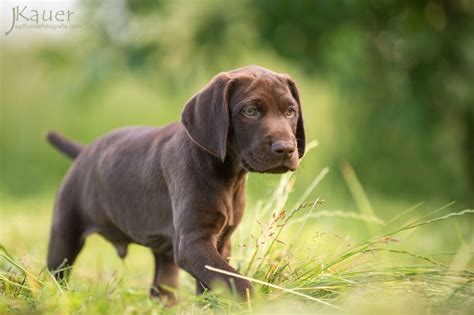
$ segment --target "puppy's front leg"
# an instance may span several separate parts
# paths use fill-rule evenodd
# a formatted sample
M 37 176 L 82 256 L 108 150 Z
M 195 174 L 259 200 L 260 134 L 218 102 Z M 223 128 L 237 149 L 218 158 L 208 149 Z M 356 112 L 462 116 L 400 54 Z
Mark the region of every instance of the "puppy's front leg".
M 217 283 L 223 283 L 229 287 L 231 291 L 236 292 L 240 299 L 245 300 L 247 296 L 247 291 L 252 294 L 253 288 L 249 281 L 215 272 L 205 268 L 206 265 L 234 273 L 237 273 L 220 254 L 216 247 L 216 243 L 217 235 L 214 234 L 214 229 L 207 227 L 194 223 L 188 221 L 177 229 L 175 252 L 176 259 L 179 266 L 191 274 L 206 287 L 210 288 Z
M 245 299 L 248 291 L 252 292 L 252 286 L 250 282 L 246 280 L 221 274 L 209 270 L 205 268 L 206 265 L 234 273 L 238 272 L 228 264 L 219 253 L 209 237 L 201 236 L 199 237 L 184 237 L 179 242 L 179 248 L 177 258 L 179 266 L 193 275 L 196 279 L 209 288 L 219 282 L 226 284 L 231 290 L 236 292 L 241 299 Z

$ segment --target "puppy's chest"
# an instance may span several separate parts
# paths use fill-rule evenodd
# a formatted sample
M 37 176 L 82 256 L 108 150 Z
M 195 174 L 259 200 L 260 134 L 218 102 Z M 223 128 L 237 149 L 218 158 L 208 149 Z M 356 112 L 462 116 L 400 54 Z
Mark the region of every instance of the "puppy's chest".
M 236 187 L 236 189 L 233 198 L 233 225 L 237 226 L 240 222 L 244 213 L 245 204 L 246 198 L 246 175 L 243 175 L 240 179 Z
M 216 238 L 218 242 L 218 244 L 221 244 L 227 240 L 235 230 L 240 222 L 242 217 L 243 209 L 238 208 L 228 208 L 225 220 L 219 230 L 220 231 L 216 236 Z
M 239 188 L 235 190 L 233 195 L 231 197 L 226 208 L 226 219 L 223 228 L 224 230 L 234 228 L 239 224 L 242 218 L 244 212 L 245 202 L 245 198 L 244 194 L 243 187 L 239 187 Z

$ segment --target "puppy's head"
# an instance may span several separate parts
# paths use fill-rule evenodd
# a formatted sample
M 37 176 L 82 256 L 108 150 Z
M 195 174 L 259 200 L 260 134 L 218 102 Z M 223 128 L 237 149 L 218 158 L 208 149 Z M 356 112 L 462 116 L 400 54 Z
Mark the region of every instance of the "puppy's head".
M 277 74 L 261 67 L 251 66 L 228 72 L 223 72 L 214 77 L 208 85 L 190 99 L 186 105 L 182 114 L 182 121 L 189 135 L 194 142 L 206 151 L 224 161 L 227 154 L 236 154 L 247 170 L 257 172 L 280 173 L 296 169 L 305 149 L 305 136 L 301 106 L 297 89 L 294 82 L 286 75 Z

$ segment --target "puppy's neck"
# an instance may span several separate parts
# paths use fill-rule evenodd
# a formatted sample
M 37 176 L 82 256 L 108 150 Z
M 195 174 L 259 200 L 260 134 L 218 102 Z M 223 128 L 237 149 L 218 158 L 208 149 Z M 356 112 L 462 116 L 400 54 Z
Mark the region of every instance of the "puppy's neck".
M 246 175 L 248 171 L 245 168 L 242 162 L 237 150 L 233 144 L 229 142 L 228 141 L 226 156 L 224 162 L 220 162 L 222 163 L 222 167 L 225 169 L 229 176 L 234 177 L 242 177 Z
M 191 145 L 193 154 L 191 154 L 196 161 L 196 165 L 200 165 L 201 169 L 207 170 L 208 174 L 213 174 L 225 181 L 232 181 L 242 179 L 247 174 L 247 170 L 244 167 L 237 151 L 232 145 L 228 145 L 225 159 L 223 161 L 197 145 L 186 135 L 186 138 Z

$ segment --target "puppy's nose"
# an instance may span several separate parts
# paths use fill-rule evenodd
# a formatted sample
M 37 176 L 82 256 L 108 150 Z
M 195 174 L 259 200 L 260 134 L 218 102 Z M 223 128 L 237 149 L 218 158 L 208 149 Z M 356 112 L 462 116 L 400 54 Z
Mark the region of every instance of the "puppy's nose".
M 277 140 L 272 142 L 271 147 L 273 152 L 278 155 L 284 157 L 289 157 L 295 150 L 295 146 L 293 142 L 291 141 L 287 141 Z

